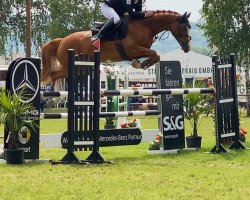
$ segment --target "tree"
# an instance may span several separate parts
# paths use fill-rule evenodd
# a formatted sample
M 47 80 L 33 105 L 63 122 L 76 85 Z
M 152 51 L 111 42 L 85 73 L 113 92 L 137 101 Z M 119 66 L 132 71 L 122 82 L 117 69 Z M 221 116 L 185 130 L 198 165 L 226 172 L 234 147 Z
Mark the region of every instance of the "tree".
M 24 46 L 26 39 L 26 8 L 25 1 L 15 0 L 2 0 L 0 3 L 0 35 L 1 39 L 0 44 L 1 53 L 5 55 L 9 52 L 17 52 Z M 32 27 L 32 36 L 33 34 L 32 43 L 35 44 L 40 43 L 46 29 L 46 24 L 42 22 L 47 18 L 45 2 L 42 0 L 33 0 L 32 19 L 33 22 Z
M 99 9 L 100 0 L 33 0 L 32 5 L 32 29 L 32 36 L 33 54 L 38 54 L 39 48 L 42 44 L 51 39 L 59 37 L 64 37 L 73 32 L 77 31 L 86 30 L 90 28 L 95 20 L 100 19 L 101 17 Z M 25 1 L 15 0 L 1 0 L 0 5 L 0 54 L 5 55 L 14 52 L 20 52 L 20 48 L 25 47 L 26 35 L 26 8 Z
M 97 16 L 96 5 L 92 0 L 91 4 L 89 0 L 48 0 L 48 9 L 51 11 L 50 22 L 48 25 L 48 35 L 50 38 L 63 37 L 71 33 L 78 31 L 84 30 L 88 30 L 91 26 L 93 24 L 94 18 L 98 17 Z
M 203 0 L 202 16 L 205 20 L 205 23 L 201 27 L 204 31 L 205 35 L 208 39 L 211 48 L 214 45 L 218 47 L 220 52 L 219 53 L 227 55 L 232 52 L 236 52 L 239 54 L 238 58 L 238 62 L 241 63 L 244 58 L 244 54 L 249 51 L 250 45 L 250 7 L 249 0 L 240 0 L 236 1 L 232 0 Z
M 200 46 L 192 46 L 192 51 L 203 55 L 209 56 L 211 51 L 209 48 Z
M 218 54 L 224 55 L 228 55 L 231 53 L 236 53 L 237 57 L 237 65 L 244 65 L 246 73 L 247 87 L 247 95 L 250 95 L 250 84 L 249 71 L 250 49 L 250 5 L 249 0 L 203 0 L 202 16 L 205 20 L 204 24 L 199 26 L 204 30 L 205 35 L 208 39 L 211 49 L 214 44 L 219 50 Z M 250 115 L 250 99 L 248 96 L 248 115 Z

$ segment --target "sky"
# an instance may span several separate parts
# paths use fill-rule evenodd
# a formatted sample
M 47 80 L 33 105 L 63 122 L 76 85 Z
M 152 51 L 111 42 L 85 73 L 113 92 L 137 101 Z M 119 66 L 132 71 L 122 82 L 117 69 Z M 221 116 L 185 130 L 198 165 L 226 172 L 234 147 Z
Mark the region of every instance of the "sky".
M 200 16 L 199 10 L 201 10 L 202 6 L 202 0 L 146 0 L 146 6 L 147 10 L 170 10 L 178 12 L 181 14 L 185 13 L 186 11 L 191 12 L 190 21 L 196 22 L 196 21 L 200 19 L 201 15 Z

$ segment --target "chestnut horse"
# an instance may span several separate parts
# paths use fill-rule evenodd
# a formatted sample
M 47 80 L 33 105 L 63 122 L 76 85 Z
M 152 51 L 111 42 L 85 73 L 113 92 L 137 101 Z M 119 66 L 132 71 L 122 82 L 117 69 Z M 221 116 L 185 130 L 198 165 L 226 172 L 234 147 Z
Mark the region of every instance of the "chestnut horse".
M 143 20 L 129 20 L 128 25 L 128 32 L 125 38 L 121 40 L 123 46 L 126 54 L 130 61 L 133 61 L 132 66 L 137 68 L 141 68 L 145 69 L 160 61 L 160 57 L 156 51 L 150 49 L 151 45 L 153 44 L 154 38 L 157 34 L 165 30 L 170 31 L 180 45 L 184 52 L 188 52 L 190 49 L 190 42 L 191 38 L 189 35 L 190 24 L 188 19 L 190 15 L 186 13 L 182 15 L 176 12 L 170 11 L 154 11 L 154 15 Z M 68 68 L 68 64 L 67 53 L 68 49 L 74 49 L 76 54 L 81 53 L 92 55 L 95 49 L 91 43 L 92 31 L 83 31 L 74 33 L 64 38 L 58 38 L 50 41 L 43 45 L 41 49 L 42 65 L 42 71 L 41 78 L 42 84 L 47 84 L 55 81 L 60 78 L 67 78 Z M 123 60 L 120 55 L 117 49 L 114 41 L 101 41 L 100 50 L 100 56 L 101 62 L 109 61 L 118 62 Z M 142 63 L 137 59 L 146 58 Z

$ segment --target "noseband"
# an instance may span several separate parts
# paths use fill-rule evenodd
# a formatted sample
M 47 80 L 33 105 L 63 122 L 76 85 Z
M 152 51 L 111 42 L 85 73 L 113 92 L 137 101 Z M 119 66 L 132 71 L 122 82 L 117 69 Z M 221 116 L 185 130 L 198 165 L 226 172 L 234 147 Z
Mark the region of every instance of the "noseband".
M 189 23 L 187 22 L 189 21 L 185 22 L 181 22 L 181 16 L 178 17 L 178 22 L 179 36 L 181 39 L 184 35 L 185 36 L 189 39 L 185 42 L 180 39 L 180 40 L 176 38 L 178 42 L 182 48 L 186 46 L 189 42 L 191 40 L 191 36 L 183 34 L 181 31 L 181 25 L 184 24 L 188 27 L 189 30 L 191 27 Z

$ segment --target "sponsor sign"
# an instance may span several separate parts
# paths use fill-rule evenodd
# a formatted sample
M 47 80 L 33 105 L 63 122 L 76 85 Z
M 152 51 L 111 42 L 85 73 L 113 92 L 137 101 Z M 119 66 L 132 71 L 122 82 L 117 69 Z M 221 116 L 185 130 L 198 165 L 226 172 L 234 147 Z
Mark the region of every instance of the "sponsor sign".
M 137 145 L 141 142 L 142 138 L 142 134 L 139 128 L 125 128 L 123 129 L 115 129 L 99 130 L 100 134 L 99 139 L 99 147 L 112 146 L 135 145 Z M 79 132 L 81 131 L 77 131 L 73 133 L 74 135 L 74 148 L 78 149 L 91 148 L 92 148 L 93 144 L 92 142 L 93 140 L 93 132 L 89 131 Z M 69 144 L 68 140 L 69 132 L 67 131 L 65 132 L 64 132 L 61 138 L 62 149 L 63 148 L 67 149 Z
M 168 95 L 161 95 L 161 110 L 162 116 L 161 121 L 161 125 L 163 136 L 163 144 L 164 150 L 176 149 L 180 149 L 185 148 L 184 124 L 183 103 L 183 95 L 174 96 Z M 160 63 L 159 74 L 157 74 L 161 77 L 157 80 L 160 80 L 160 83 L 158 83 L 161 89 L 169 89 L 182 88 L 181 66 L 179 61 L 162 61 Z
M 18 59 L 12 62 L 9 67 L 6 77 L 6 89 L 11 91 L 12 93 L 16 94 L 24 88 L 24 93 L 23 98 L 19 100 L 25 103 L 29 103 L 32 102 L 33 106 L 37 109 L 32 113 L 27 110 L 27 115 L 34 116 L 39 116 L 40 112 L 40 59 L 30 58 L 21 58 L 23 59 Z M 39 159 L 39 120 L 37 120 L 38 127 L 34 129 L 29 129 L 25 126 L 23 127 L 18 136 L 19 140 L 20 146 L 24 151 L 24 159 Z M 5 130 L 5 139 L 8 134 Z M 5 148 L 8 147 L 8 144 L 5 144 Z

